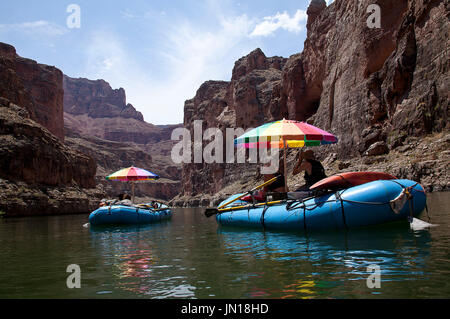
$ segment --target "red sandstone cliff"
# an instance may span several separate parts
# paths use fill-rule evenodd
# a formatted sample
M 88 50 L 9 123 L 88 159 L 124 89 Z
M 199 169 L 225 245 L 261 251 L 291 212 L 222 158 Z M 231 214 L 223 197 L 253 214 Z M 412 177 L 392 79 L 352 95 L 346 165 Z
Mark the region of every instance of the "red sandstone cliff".
M 82 78 L 76 79 L 64 75 L 64 112 L 74 115 L 81 115 L 85 114 L 92 118 L 112 118 L 117 117 L 128 118 L 132 118 L 142 122 L 144 116 L 139 112 L 130 104 L 126 104 L 126 94 L 123 88 L 113 90 L 109 84 L 103 80 L 94 81 Z
M 399 177 L 411 178 L 424 183 L 428 189 L 442 190 L 450 187 L 448 172 L 449 120 L 450 66 L 448 36 L 450 32 L 449 13 L 450 1 L 432 0 L 337 0 L 329 6 L 322 0 L 313 0 L 308 9 L 307 36 L 303 51 L 288 58 L 266 58 L 259 49 L 236 62 L 231 82 L 208 81 L 201 86 L 194 99 L 186 101 L 184 126 L 192 130 L 194 120 L 204 120 L 204 128 L 253 127 L 273 120 L 285 118 L 310 122 L 340 137 L 338 145 L 316 149 L 329 167 L 329 174 L 341 169 L 354 170 L 378 169 L 390 172 Z M 183 165 L 183 192 L 187 201 L 194 196 L 239 191 L 256 181 L 258 177 L 254 166 L 230 164 L 203 164 Z M 368 28 L 367 20 L 370 14 L 366 10 L 370 4 L 377 4 L 381 9 L 381 29 Z
M 12 46 L 0 42 L 0 210 L 11 216 L 52 214 L 87 213 L 91 211 L 98 205 L 98 200 L 104 195 L 95 186 L 96 163 L 92 157 L 77 151 L 64 144 L 63 99 L 63 76 L 61 71 L 55 68 L 37 63 L 31 60 L 19 57 Z
M 395 1 L 384 0 L 372 1 L 345 1 L 341 0 L 334 3 L 319 14 L 309 28 L 304 50 L 299 58 L 306 87 L 305 92 L 295 100 L 295 110 L 307 109 L 316 112 L 311 122 L 338 135 L 340 139 L 339 145 L 334 147 L 340 157 L 347 158 L 362 155 L 377 143 L 385 146 L 380 148 L 382 154 L 401 145 L 405 136 L 421 136 L 434 132 L 440 132 L 448 128 L 450 65 L 449 58 L 448 35 L 450 30 L 449 17 L 449 2 L 437 0 Z M 381 7 L 381 29 L 370 29 L 367 25 L 367 7 L 374 3 Z M 315 105 L 310 105 L 311 98 Z
M 63 75 L 61 71 L 56 68 L 38 63 L 32 60 L 23 58 L 17 55 L 14 47 L 0 42 L 0 96 L 8 99 L 13 103 L 23 107 L 29 112 L 31 119 L 44 126 L 53 134 L 62 140 L 64 139 L 63 104 L 63 89 L 62 85 Z
M 255 127 L 269 121 L 289 116 L 281 89 L 282 77 L 282 70 L 288 60 L 280 57 L 267 58 L 260 49 L 256 49 L 247 56 L 240 59 L 235 64 L 230 82 L 222 81 L 208 81 L 201 86 L 193 99 L 186 101 L 184 126 L 190 130 L 192 138 L 194 134 L 193 122 L 198 119 L 203 121 L 203 129 L 212 128 L 218 128 L 223 132 L 224 140 L 224 148 L 227 143 L 226 136 L 226 128 L 244 128 Z M 254 180 L 256 168 L 256 164 L 218 164 L 195 163 L 191 164 L 183 164 L 183 172 L 182 176 L 183 194 L 189 197 L 194 197 L 201 194 L 215 194 L 221 191 L 225 187 L 239 179 Z M 204 146 L 210 142 L 204 141 Z
M 15 105 L 6 99 L 0 97 L 0 134 L 2 143 L 0 145 L 0 177 L 13 181 L 21 180 L 29 184 L 42 184 L 51 186 L 78 185 L 83 188 L 95 188 L 94 178 L 96 169 L 95 161 L 90 157 L 82 153 L 73 150 L 65 145 L 42 126 L 31 120 L 27 111 Z
M 29 113 L 26 109 L 12 103 L 8 100 L 0 97 L 0 210 L 11 216 L 59 214 L 87 213 L 97 207 L 99 199 L 104 195 L 100 191 L 95 189 L 95 181 L 96 163 L 90 156 L 80 153 L 65 145 L 44 127 L 31 119 Z

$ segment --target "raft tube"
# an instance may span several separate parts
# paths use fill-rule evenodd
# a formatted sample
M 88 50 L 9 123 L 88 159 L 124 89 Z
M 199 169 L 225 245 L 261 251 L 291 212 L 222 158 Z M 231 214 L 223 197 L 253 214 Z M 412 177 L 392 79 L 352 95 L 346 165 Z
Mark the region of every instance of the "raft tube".
M 172 216 L 172 212 L 166 205 L 162 205 L 158 210 L 152 210 L 129 206 L 110 206 L 102 207 L 91 213 L 89 217 L 89 222 L 91 226 L 112 225 L 127 225 L 148 224 L 160 222 L 165 220 L 169 220 Z
M 246 227 L 270 229 L 303 230 L 331 230 L 355 228 L 375 225 L 404 220 L 411 216 L 418 217 L 426 206 L 426 194 L 421 185 L 413 181 L 407 180 L 379 180 L 310 199 L 302 200 L 288 200 L 278 204 L 253 207 L 247 203 L 240 201 L 226 207 L 232 209 L 217 214 L 216 219 L 219 225 L 224 226 Z M 223 202 L 227 202 L 240 195 L 235 195 Z M 395 201 L 396 205 L 392 205 L 391 201 Z M 240 210 L 239 206 L 247 206 Z

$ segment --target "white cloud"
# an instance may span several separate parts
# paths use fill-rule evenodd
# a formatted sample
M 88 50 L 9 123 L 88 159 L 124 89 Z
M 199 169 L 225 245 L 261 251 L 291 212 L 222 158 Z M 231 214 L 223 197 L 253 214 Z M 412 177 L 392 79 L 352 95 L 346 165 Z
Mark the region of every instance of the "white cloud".
M 229 80 L 231 76 L 231 71 L 236 60 L 256 48 L 256 41 L 250 41 L 248 36 L 255 24 L 245 15 L 230 18 L 218 17 L 218 24 L 216 28 L 207 30 L 188 21 L 181 21 L 164 29 L 162 36 L 165 40 L 163 44 L 147 43 L 146 58 L 151 61 L 150 65 L 158 64 L 163 65 L 164 74 L 157 76 L 152 69 L 145 69 L 127 48 L 126 43 L 115 34 L 107 30 L 98 30 L 90 36 L 88 48 L 85 52 L 87 64 L 81 74 L 85 77 L 93 79 L 103 79 L 110 83 L 113 88 L 123 87 L 127 94 L 127 102 L 133 104 L 139 111 L 143 113 L 146 121 L 159 124 L 175 124 L 183 121 L 182 109 L 186 100 L 194 97 L 201 84 L 208 80 Z
M 98 30 L 91 35 L 89 44 L 86 50 L 87 62 L 87 69 L 89 73 L 98 75 L 99 76 L 110 76 L 116 74 L 111 74 L 111 72 L 117 73 L 118 72 L 122 72 L 123 62 L 125 59 L 125 51 L 121 42 L 112 34 L 103 30 Z
M 292 18 L 290 16 L 287 12 L 279 13 L 273 16 L 264 17 L 263 21 L 257 24 L 250 36 L 254 37 L 259 36 L 267 36 L 272 34 L 279 29 L 283 29 L 287 31 L 297 33 L 304 29 L 304 24 L 307 20 L 307 16 L 306 11 L 302 10 L 298 10 Z
M 68 29 L 57 24 L 48 21 L 42 20 L 38 20 L 40 21 L 27 22 L 12 24 L 0 24 L 0 31 L 9 32 L 19 32 L 31 35 L 35 35 L 51 37 L 56 36 L 61 36 L 65 34 L 70 31 Z

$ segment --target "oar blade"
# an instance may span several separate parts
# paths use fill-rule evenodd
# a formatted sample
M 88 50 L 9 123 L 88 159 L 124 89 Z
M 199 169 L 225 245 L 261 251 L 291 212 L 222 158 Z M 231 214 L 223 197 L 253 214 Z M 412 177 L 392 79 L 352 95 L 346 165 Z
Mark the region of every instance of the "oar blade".
M 209 218 L 221 212 L 216 208 L 206 208 L 204 213 L 207 218 Z

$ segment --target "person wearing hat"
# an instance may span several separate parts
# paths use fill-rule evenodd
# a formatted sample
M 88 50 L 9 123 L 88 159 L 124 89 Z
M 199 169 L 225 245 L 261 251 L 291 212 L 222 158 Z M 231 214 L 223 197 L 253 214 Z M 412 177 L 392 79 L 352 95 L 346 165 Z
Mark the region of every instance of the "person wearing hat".
M 311 149 L 305 152 L 301 151 L 298 157 L 298 161 L 294 168 L 293 173 L 294 176 L 299 174 L 300 172 L 305 171 L 304 179 L 305 179 L 306 184 L 302 186 L 296 191 L 306 191 L 310 189 L 310 187 L 319 181 L 327 177 L 325 173 L 325 170 L 322 165 L 319 161 L 315 159 L 315 154 Z

